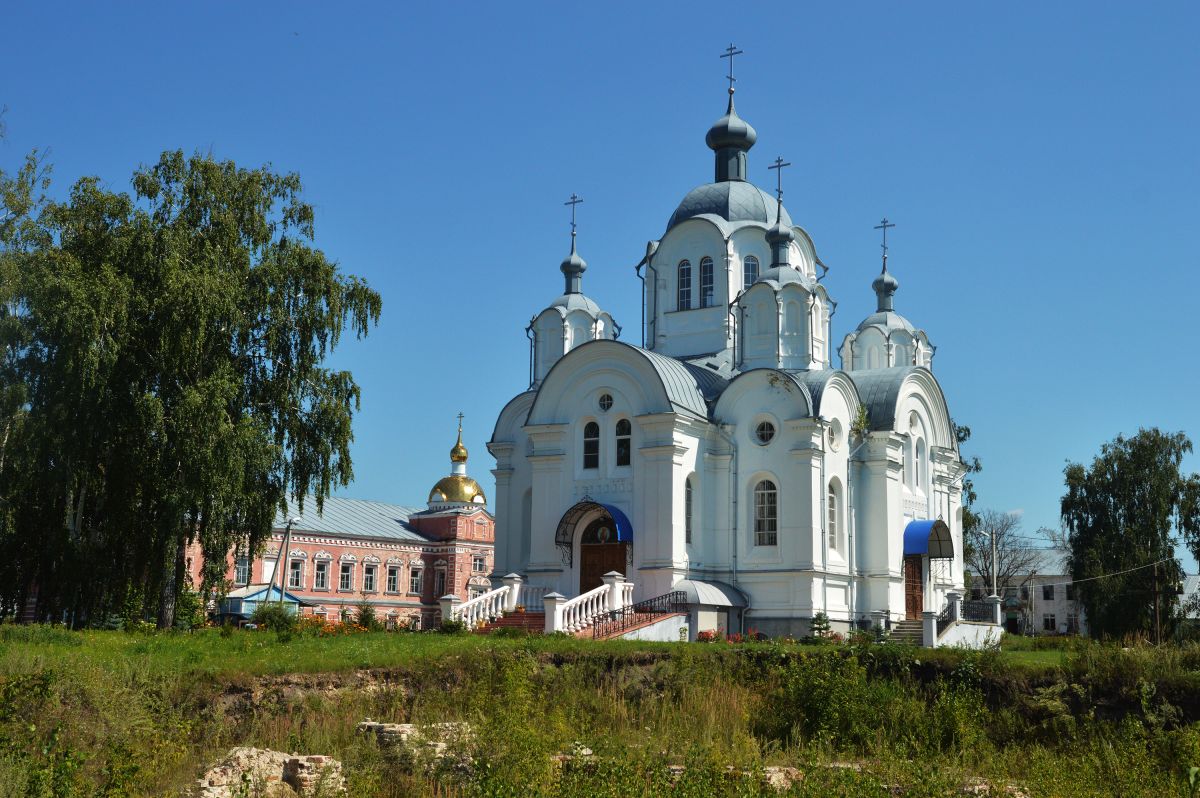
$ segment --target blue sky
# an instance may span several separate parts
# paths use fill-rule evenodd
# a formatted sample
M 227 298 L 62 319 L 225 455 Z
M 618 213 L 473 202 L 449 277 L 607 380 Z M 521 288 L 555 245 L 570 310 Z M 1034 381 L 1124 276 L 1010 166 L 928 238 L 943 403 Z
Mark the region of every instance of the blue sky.
M 749 162 L 753 181 L 770 186 L 767 164 L 780 154 L 794 164 L 786 178 L 786 204 L 831 269 L 826 284 L 839 304 L 833 323 L 836 341 L 873 309 L 880 216 L 894 220 L 890 265 L 900 281 L 897 309 L 927 331 L 938 348 L 935 367 L 956 418 L 975 432 L 967 450 L 985 463 L 977 481 L 981 506 L 1023 511 L 1026 531 L 1055 524 L 1065 461 L 1090 460 L 1104 440 L 1151 425 L 1187 432 L 1200 445 L 1200 376 L 1196 316 L 1200 234 L 1199 4 L 845 3 L 705 3 L 481 4 L 169 3 L 8 3 L 0 58 L 0 104 L 8 106 L 0 163 L 11 170 L 31 147 L 48 148 L 60 193 L 82 174 L 124 191 L 134 167 L 173 147 L 300 173 L 317 211 L 317 245 L 384 294 L 383 321 L 367 340 L 345 342 L 334 362 L 353 371 L 364 390 L 354 449 L 356 480 L 346 495 L 420 505 L 447 465 L 457 411 L 465 412 L 471 472 L 492 492 L 485 444 L 501 406 L 528 383 L 525 323 L 563 290 L 557 266 L 568 248 L 567 195 L 581 194 L 579 246 L 589 265 L 583 285 L 638 341 L 639 285 L 632 269 L 689 188 L 712 179 L 704 132 L 725 109 L 723 48 L 738 44 L 738 109 L 760 132 Z

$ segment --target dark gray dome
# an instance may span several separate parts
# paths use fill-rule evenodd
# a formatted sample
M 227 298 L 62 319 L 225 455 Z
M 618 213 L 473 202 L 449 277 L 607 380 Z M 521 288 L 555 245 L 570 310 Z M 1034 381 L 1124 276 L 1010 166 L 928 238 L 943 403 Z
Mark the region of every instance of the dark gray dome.
M 771 225 L 776 221 L 776 199 L 769 194 L 750 183 L 738 180 L 731 180 L 702 185 L 692 190 L 685 196 L 668 223 L 668 229 L 687 219 L 704 214 L 711 214 L 731 222 L 751 221 Z M 785 207 L 781 215 L 781 222 L 791 228 L 792 221 Z

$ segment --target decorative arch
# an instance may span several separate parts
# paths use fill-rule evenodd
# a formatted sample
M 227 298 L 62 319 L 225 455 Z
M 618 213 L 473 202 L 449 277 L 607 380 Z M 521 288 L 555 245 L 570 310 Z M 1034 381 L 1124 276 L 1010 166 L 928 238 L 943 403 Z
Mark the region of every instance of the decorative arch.
M 570 566 L 573 562 L 574 537 L 579 521 L 592 512 L 599 511 L 612 519 L 617 533 L 616 542 L 633 543 L 633 530 L 632 525 L 625 513 L 618 507 L 589 499 L 585 499 L 567 510 L 561 518 L 555 533 L 555 545 L 559 550 L 564 564 Z

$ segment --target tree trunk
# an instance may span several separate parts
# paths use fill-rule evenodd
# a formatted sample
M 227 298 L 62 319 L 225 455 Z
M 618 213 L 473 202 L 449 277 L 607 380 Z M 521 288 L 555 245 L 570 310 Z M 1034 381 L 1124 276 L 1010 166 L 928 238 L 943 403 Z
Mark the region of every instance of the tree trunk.
M 160 596 L 157 624 L 158 629 L 169 629 L 173 627 L 175 619 L 177 588 L 181 581 L 184 568 L 185 547 L 179 536 L 173 536 L 167 543 L 163 565 L 164 571 Z

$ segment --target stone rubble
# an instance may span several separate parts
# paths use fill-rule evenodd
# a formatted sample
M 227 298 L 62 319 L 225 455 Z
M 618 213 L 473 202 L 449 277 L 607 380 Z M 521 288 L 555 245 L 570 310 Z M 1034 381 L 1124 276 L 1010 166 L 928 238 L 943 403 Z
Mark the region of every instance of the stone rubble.
M 244 792 L 243 786 L 248 786 L 251 794 L 272 798 L 312 798 L 318 795 L 344 794 L 345 786 L 341 763 L 331 757 L 320 755 L 302 755 L 249 747 L 235 747 L 218 763 L 208 770 L 199 781 L 193 795 L 197 798 L 231 798 Z

